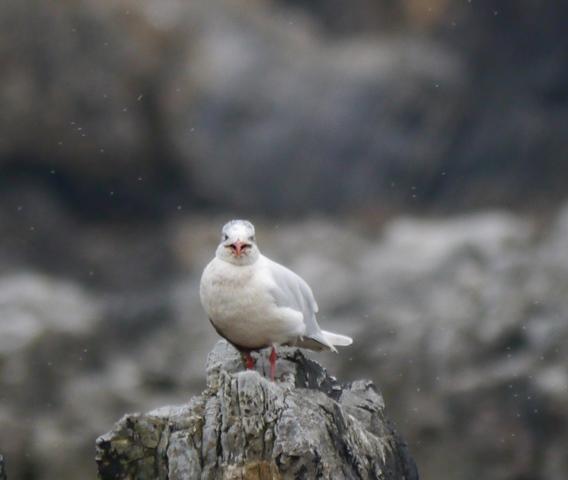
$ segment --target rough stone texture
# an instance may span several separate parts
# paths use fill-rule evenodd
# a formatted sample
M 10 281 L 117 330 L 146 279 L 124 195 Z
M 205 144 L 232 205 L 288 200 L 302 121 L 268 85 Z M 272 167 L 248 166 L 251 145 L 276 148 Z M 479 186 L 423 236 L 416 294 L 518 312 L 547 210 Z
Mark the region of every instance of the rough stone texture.
M 257 371 L 244 371 L 240 354 L 225 341 L 220 341 L 209 356 L 207 368 L 207 390 L 184 406 L 159 408 L 146 414 L 127 415 L 116 424 L 113 430 L 97 439 L 97 460 L 100 478 L 104 480 L 136 478 L 140 480 L 163 479 L 175 480 L 206 479 L 353 479 L 418 480 L 418 472 L 404 444 L 385 417 L 383 400 L 371 381 L 358 381 L 343 386 L 318 364 L 306 358 L 298 349 L 283 349 L 278 363 L 276 384 L 261 376 L 266 365 L 262 358 L 257 361 Z

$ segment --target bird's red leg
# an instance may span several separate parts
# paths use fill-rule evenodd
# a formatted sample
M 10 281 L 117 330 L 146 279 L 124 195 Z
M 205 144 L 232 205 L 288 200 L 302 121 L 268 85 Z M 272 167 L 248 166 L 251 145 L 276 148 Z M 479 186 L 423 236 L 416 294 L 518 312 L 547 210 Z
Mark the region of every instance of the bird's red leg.
M 245 361 L 246 369 L 254 369 L 255 365 L 255 361 L 254 360 L 250 354 L 250 352 L 244 352 L 243 354 Z
M 276 366 L 276 362 L 277 356 L 275 346 L 273 345 L 269 359 L 270 361 L 270 376 L 272 381 L 276 380 L 275 379 Z

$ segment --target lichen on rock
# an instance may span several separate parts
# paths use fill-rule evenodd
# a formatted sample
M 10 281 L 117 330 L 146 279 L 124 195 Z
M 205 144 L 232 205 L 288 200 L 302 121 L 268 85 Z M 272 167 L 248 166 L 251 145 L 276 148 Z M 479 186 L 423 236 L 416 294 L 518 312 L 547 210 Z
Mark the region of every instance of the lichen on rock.
M 100 480 L 133 478 L 174 480 L 191 479 L 259 480 L 288 479 L 418 479 L 418 473 L 405 445 L 385 417 L 383 399 L 370 381 L 357 381 L 343 386 L 317 363 L 307 358 L 297 349 L 283 349 L 278 363 L 277 382 L 271 382 L 261 374 L 266 362 L 257 361 L 257 371 L 244 371 L 239 353 L 225 341 L 220 341 L 209 355 L 207 369 L 207 389 L 188 403 L 177 407 L 164 407 L 145 414 L 125 415 L 111 431 L 97 439 L 97 460 Z

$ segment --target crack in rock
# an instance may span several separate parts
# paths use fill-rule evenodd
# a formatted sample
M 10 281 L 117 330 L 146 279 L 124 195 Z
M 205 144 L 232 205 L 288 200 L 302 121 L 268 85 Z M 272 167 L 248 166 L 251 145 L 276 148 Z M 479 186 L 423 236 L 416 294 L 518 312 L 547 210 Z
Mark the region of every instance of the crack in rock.
M 145 414 L 126 415 L 111 430 L 97 440 L 97 459 L 99 479 L 178 480 L 221 480 L 352 479 L 418 480 L 418 473 L 406 447 L 385 416 L 383 399 L 371 381 L 358 381 L 343 385 L 330 375 L 317 363 L 307 358 L 298 349 L 284 349 L 278 367 L 278 381 L 274 383 L 265 378 L 257 371 L 244 371 L 239 353 L 224 341 L 220 341 L 208 357 L 206 391 L 181 407 L 164 407 Z

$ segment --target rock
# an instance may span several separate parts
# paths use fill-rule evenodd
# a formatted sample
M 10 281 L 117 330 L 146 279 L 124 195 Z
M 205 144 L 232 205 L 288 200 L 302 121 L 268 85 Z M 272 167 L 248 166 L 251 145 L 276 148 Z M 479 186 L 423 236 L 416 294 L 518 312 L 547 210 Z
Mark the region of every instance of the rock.
M 71 396 L 63 393 L 69 384 L 80 383 L 78 379 L 93 367 L 96 356 L 89 349 L 101 318 L 100 303 L 77 284 L 29 271 L 17 274 L 4 274 L 0 276 L 0 432 L 0 450 L 10 461 L 10 477 L 24 479 L 30 470 L 40 469 L 44 478 L 63 478 L 62 472 L 75 473 L 74 468 L 78 461 L 74 457 L 84 440 L 77 438 L 84 435 L 82 428 L 64 432 L 61 425 L 73 415 L 71 410 L 63 405 L 67 402 L 72 403 Z
M 174 150 L 179 158 L 192 158 L 191 162 L 179 162 L 193 173 L 194 186 L 203 197 L 229 204 L 235 210 L 304 214 L 307 201 L 311 209 L 333 211 L 370 207 L 376 200 L 406 201 L 411 185 L 422 183 L 426 171 L 436 170 L 441 159 L 440 152 L 446 149 L 467 77 L 462 64 L 450 49 L 425 39 L 362 39 L 326 43 L 308 22 L 281 22 L 271 9 L 262 7 L 243 15 L 241 4 L 225 4 L 215 19 L 205 16 L 200 31 L 199 47 L 191 60 L 192 68 L 180 68 L 173 72 L 175 85 L 191 85 L 197 96 L 171 90 L 164 117 Z M 424 135 L 425 124 L 429 130 L 446 131 L 444 136 Z M 391 186 L 392 178 L 404 178 L 404 185 Z M 294 184 L 294 196 L 284 186 Z M 313 178 L 318 178 L 318 188 L 313 187 Z M 338 189 L 337 178 L 343 179 Z
M 403 207 L 448 209 L 492 205 L 525 205 L 528 193 L 544 202 L 565 196 L 566 167 L 557 160 L 568 148 L 563 126 L 568 118 L 564 89 L 568 75 L 564 26 L 566 7 L 538 8 L 525 2 L 509 2 L 494 16 L 492 2 L 435 2 L 357 0 L 357 6 L 340 2 L 212 0 L 177 1 L 87 0 L 64 2 L 5 0 L 0 6 L 0 44 L 14 47 L 5 49 L 0 74 L 0 165 L 4 187 L 28 182 L 47 185 L 72 208 L 104 220 L 110 215 L 126 218 L 171 214 L 182 201 L 193 208 L 206 204 L 265 213 L 319 211 L 391 211 Z M 322 31 L 317 22 L 323 17 L 347 24 L 359 18 L 374 34 L 362 35 L 359 22 L 347 36 Z M 315 15 L 304 14 L 289 3 L 303 3 Z M 518 45 L 534 46 L 518 56 Z M 293 181 L 294 195 L 288 193 Z
M 277 382 L 273 383 L 261 375 L 267 364 L 261 357 L 257 361 L 257 371 L 244 371 L 240 354 L 225 341 L 220 341 L 209 355 L 207 369 L 207 390 L 184 405 L 157 409 L 145 414 L 133 414 L 124 416 L 110 432 L 97 439 L 97 459 L 99 476 L 102 480 L 136 478 L 140 479 L 281 479 L 315 478 L 330 479 L 373 478 L 418 480 L 418 473 L 405 445 L 385 417 L 383 399 L 370 381 L 357 381 L 343 386 L 318 364 L 308 359 L 298 349 L 283 349 L 278 362 Z
M 362 228 L 353 219 L 334 221 L 323 218 L 289 222 L 256 222 L 262 250 L 295 270 L 311 283 L 321 310 L 321 326 L 353 336 L 355 345 L 339 354 L 318 354 L 316 359 L 343 380 L 370 378 L 380 386 L 390 415 L 408 443 L 424 478 L 486 478 L 508 480 L 512 471 L 520 478 L 564 479 L 568 464 L 565 447 L 568 443 L 568 320 L 568 206 L 556 218 L 534 220 L 502 212 L 488 212 L 445 219 L 409 218 L 393 220 L 380 230 L 369 223 Z M 94 471 L 92 439 L 110 428 L 123 412 L 147 412 L 158 406 L 179 403 L 205 389 L 205 359 L 218 338 L 201 310 L 198 292 L 200 270 L 210 257 L 222 219 L 188 216 L 185 229 L 192 235 L 179 235 L 179 267 L 184 276 L 165 276 L 144 290 L 101 292 L 71 279 L 52 275 L 2 273 L 0 277 L 0 342 L 6 350 L 0 354 L 0 449 L 7 459 L 11 479 L 25 478 L 31 470 L 38 480 L 92 478 Z M 113 256 L 101 255 L 94 277 L 107 284 L 117 270 Z M 129 254 L 137 234 L 111 238 L 117 253 Z M 91 266 L 62 255 L 54 258 L 86 274 Z M 22 341 L 18 350 L 1 340 L 10 332 Z M 121 275 L 142 277 L 129 261 Z M 102 231 L 86 236 L 98 250 Z M 139 267 L 151 278 L 157 270 L 141 261 Z M 133 259 L 148 256 L 152 249 L 142 249 Z M 11 250 L 0 240 L 6 259 Z M 236 357 L 235 371 L 243 368 Z M 155 249 L 168 244 L 155 241 Z M 269 372 L 265 359 L 259 364 Z
M 96 318 L 96 308 L 78 287 L 70 283 L 56 282 L 47 277 L 28 273 L 0 277 L 0 354 L 0 358 L 14 354 L 25 349 L 32 343 L 53 332 L 63 335 L 78 336 L 84 335 L 91 329 Z

